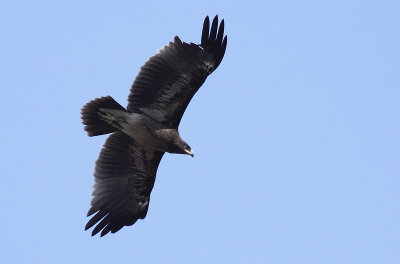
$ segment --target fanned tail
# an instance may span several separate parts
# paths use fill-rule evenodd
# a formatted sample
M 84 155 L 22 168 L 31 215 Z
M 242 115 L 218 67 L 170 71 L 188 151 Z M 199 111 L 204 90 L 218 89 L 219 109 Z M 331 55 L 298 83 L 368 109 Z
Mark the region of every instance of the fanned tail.
M 110 96 L 103 97 L 97 98 L 87 103 L 81 110 L 81 114 L 82 122 L 85 125 L 84 130 L 88 132 L 88 136 L 96 136 L 111 133 L 117 131 L 118 129 L 107 122 L 101 118 L 101 114 L 99 109 L 109 109 L 125 111 L 126 112 L 127 110 L 117 102 Z

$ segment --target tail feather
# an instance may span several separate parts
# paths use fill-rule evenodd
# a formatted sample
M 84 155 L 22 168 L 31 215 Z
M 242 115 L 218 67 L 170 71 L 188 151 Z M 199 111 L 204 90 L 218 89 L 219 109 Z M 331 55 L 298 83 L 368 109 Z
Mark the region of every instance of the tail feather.
M 82 108 L 81 113 L 82 123 L 85 125 L 84 129 L 88 134 L 90 136 L 94 136 L 106 134 L 114 132 L 119 130 L 113 126 L 102 119 L 99 113 L 99 108 L 106 109 L 113 109 L 117 110 L 126 111 L 126 109 L 117 102 L 110 96 L 103 97 L 97 98 L 89 102 Z

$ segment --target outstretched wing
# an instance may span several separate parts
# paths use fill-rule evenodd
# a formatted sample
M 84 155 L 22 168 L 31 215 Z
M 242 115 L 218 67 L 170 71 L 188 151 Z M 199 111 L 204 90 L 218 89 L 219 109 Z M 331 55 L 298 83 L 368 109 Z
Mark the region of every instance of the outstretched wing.
M 143 65 L 131 88 L 131 90 L 128 100 L 128 109 L 132 112 L 143 113 L 149 116 L 163 124 L 172 128 L 177 128 L 184 112 L 191 99 L 206 79 L 218 66 L 222 60 L 226 49 L 227 41 L 227 36 L 223 37 L 224 33 L 224 20 L 222 20 L 218 29 L 218 15 L 213 20 L 210 31 L 209 19 L 207 15 L 204 22 L 202 36 L 200 45 L 184 43 L 177 37 L 151 58 Z
M 115 233 L 123 227 L 132 225 L 139 219 L 144 219 L 147 213 L 150 199 L 150 194 L 154 185 L 157 169 L 164 152 L 159 152 L 149 151 L 135 144 L 134 140 L 129 137 L 122 132 L 118 131 L 109 136 L 104 145 L 97 160 L 94 174 L 95 178 L 95 182 L 92 201 L 88 216 L 95 214 L 86 225 L 85 230 L 86 230 L 97 224 L 92 233 L 92 237 L 101 231 L 101 237 L 110 232 Z

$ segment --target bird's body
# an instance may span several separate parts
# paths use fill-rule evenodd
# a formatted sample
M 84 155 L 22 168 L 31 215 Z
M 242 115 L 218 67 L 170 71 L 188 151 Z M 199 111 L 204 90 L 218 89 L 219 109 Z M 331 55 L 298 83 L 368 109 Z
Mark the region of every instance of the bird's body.
M 101 237 L 109 232 L 115 233 L 123 227 L 134 224 L 138 219 L 142 219 L 146 216 L 158 166 L 165 152 L 193 155 L 191 148 L 179 135 L 178 127 L 183 114 L 189 102 L 208 76 L 218 67 L 225 53 L 227 38 L 223 38 L 224 24 L 223 19 L 218 30 L 218 16 L 213 21 L 210 33 L 208 16 L 204 21 L 201 45 L 184 43 L 177 37 L 158 53 L 149 59 L 141 69 L 132 86 L 127 109 L 121 106 L 110 96 L 98 98 L 87 103 L 82 109 L 82 119 L 89 136 L 94 136 L 112 133 L 106 141 L 96 163 L 95 172 L 95 182 L 92 201 L 88 216 L 95 214 L 86 225 L 86 229 L 96 225 L 91 235 L 94 235 L 101 231 Z
M 157 151 L 168 152 L 169 138 L 174 136 L 176 129 L 172 129 L 143 114 L 135 113 L 130 113 L 125 111 L 105 109 L 99 109 L 100 117 L 105 121 L 116 127 L 130 137 L 150 149 L 156 150 Z

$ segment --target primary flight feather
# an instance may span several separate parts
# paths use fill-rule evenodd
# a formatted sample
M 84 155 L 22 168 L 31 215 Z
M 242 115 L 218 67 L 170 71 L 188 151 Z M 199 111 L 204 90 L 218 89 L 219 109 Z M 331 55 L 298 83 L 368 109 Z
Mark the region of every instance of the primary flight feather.
M 89 136 L 94 136 L 112 133 L 106 141 L 96 162 L 94 175 L 95 179 L 93 197 L 88 215 L 92 217 L 86 225 L 85 230 L 95 226 L 92 232 L 92 237 L 101 231 L 101 237 L 110 232 L 115 233 L 123 227 L 132 225 L 139 219 L 144 219 L 147 213 L 150 199 L 150 194 L 154 185 L 158 166 L 165 152 L 193 155 L 193 151 L 187 143 L 181 139 L 178 130 L 179 123 L 187 106 L 192 98 L 210 74 L 216 69 L 223 59 L 227 43 L 227 36 L 224 36 L 224 20 L 218 25 L 218 16 L 214 17 L 211 26 L 207 15 L 204 21 L 201 39 L 201 44 L 187 43 L 183 42 L 177 37 L 144 64 L 132 85 L 128 99 L 128 105 L 126 109 L 109 96 L 95 99 L 86 104 L 81 110 L 82 121 Z

